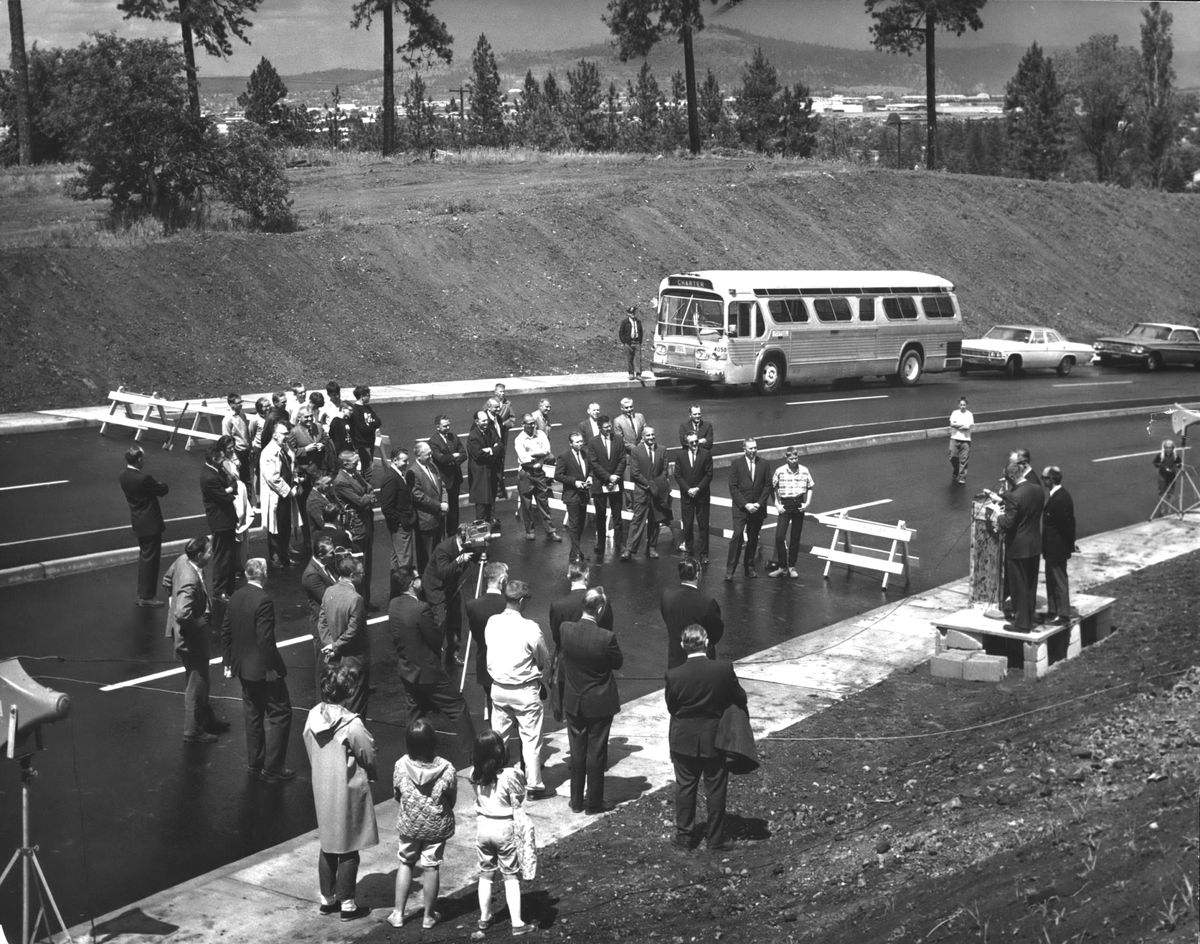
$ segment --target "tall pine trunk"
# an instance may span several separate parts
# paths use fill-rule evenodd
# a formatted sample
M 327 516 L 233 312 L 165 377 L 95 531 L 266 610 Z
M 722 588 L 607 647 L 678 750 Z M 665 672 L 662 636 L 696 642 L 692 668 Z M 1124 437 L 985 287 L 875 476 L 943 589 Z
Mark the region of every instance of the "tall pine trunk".
M 692 32 L 689 26 L 685 25 L 681 27 L 681 37 L 684 49 L 685 65 L 686 101 L 688 125 L 689 150 L 694 155 L 698 155 L 701 149 L 694 56 L 692 37 Z
M 388 0 L 382 8 L 384 27 L 384 58 L 383 103 L 382 153 L 385 157 L 395 149 L 395 114 L 394 69 L 393 14 L 392 1 Z
M 926 17 L 925 28 L 926 90 L 927 123 L 926 168 L 930 170 L 935 169 L 938 165 L 937 159 L 936 100 L 935 88 L 936 80 L 935 49 L 936 19 L 931 11 Z
M 26 166 L 32 165 L 33 161 L 31 108 L 28 63 L 25 47 L 21 0 L 8 0 L 8 5 L 11 41 L 11 63 L 16 93 L 17 127 L 20 164 Z

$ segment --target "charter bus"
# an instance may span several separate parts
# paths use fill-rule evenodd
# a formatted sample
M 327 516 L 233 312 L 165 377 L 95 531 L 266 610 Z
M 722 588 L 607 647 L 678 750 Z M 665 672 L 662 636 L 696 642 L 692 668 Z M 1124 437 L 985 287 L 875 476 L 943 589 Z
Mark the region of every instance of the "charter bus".
M 961 367 L 962 319 L 953 284 L 942 277 L 913 271 L 766 271 L 713 270 L 670 274 L 659 285 L 652 366 L 653 375 L 716 384 L 752 384 L 759 393 L 773 393 L 789 382 L 815 382 L 882 376 L 899 385 L 915 385 L 924 372 L 956 371 Z

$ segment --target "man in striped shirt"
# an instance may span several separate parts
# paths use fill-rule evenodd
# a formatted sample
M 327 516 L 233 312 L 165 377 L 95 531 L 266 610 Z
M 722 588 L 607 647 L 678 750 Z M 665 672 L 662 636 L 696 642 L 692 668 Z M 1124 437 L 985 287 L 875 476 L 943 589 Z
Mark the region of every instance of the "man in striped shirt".
M 774 577 L 788 576 L 795 578 L 799 576 L 796 566 L 805 513 L 811 502 L 815 483 L 807 468 L 799 463 L 800 451 L 799 446 L 789 446 L 785 451 L 786 462 L 775 471 L 772 478 L 772 487 L 778 517 L 775 546 L 775 566 L 767 576 Z

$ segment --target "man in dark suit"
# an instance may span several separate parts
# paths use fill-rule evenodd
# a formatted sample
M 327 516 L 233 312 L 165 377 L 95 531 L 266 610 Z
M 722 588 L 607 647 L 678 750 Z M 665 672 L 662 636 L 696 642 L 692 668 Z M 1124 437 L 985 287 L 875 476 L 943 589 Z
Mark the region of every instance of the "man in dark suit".
M 392 449 L 380 476 L 379 502 L 392 547 L 391 570 L 396 571 L 401 566 L 417 566 L 417 545 L 418 517 L 414 502 L 412 483 L 413 474 L 409 467 L 409 458 L 407 450 L 397 447 Z
M 770 490 L 770 471 L 768 462 L 757 458 L 757 443 L 753 438 L 744 439 L 744 457 L 733 462 L 730 468 L 729 489 L 733 505 L 733 535 L 728 552 L 725 581 L 733 579 L 744 542 L 745 546 L 744 572 L 747 577 L 754 578 L 758 576 L 755 564 L 759 533 L 766 516 Z
M 335 498 L 346 513 L 348 529 L 355 544 L 355 549 L 362 555 L 363 573 L 361 593 L 367 607 L 371 609 L 371 577 L 373 566 L 374 524 L 374 510 L 378 502 L 376 493 L 363 474 L 360 455 L 348 449 L 339 455 L 341 468 L 334 480 L 332 490 Z
M 417 517 L 417 532 L 416 565 L 419 573 L 426 566 L 434 548 L 446 535 L 445 522 L 451 506 L 440 472 L 432 460 L 432 449 L 428 443 L 418 442 L 415 447 L 416 463 L 411 467 L 412 495 Z
M 315 678 L 318 692 L 325 665 L 322 642 L 319 631 L 319 618 L 323 600 L 326 590 L 337 582 L 337 576 L 335 572 L 334 540 L 327 536 L 321 536 L 315 543 L 312 556 L 301 577 L 301 584 L 309 607 L 310 625 L 314 646 Z
M 585 418 L 579 423 L 577 428 L 581 435 L 585 446 L 593 439 L 600 434 L 600 426 L 599 419 L 601 415 L 600 404 L 596 402 L 592 402 L 587 405 Z
M 445 490 L 448 507 L 444 523 L 445 533 L 452 533 L 457 530 L 459 522 L 459 501 L 464 474 L 462 467 L 467 458 L 467 452 L 459 436 L 451 431 L 451 422 L 446 415 L 440 414 L 435 418 L 436 430 L 428 441 L 432 452 L 433 463 L 440 474 Z
M 229 730 L 229 724 L 217 718 L 210 705 L 209 657 L 210 645 L 209 640 L 211 608 L 209 596 L 204 584 L 203 569 L 211 557 L 211 545 L 207 535 L 200 535 L 188 541 L 184 552 L 171 566 L 162 581 L 169 595 L 166 631 L 168 637 L 176 640 L 176 651 L 185 669 L 186 681 L 184 700 L 185 716 L 183 738 L 187 742 L 210 743 L 217 740 L 216 734 Z
M 570 542 L 570 561 L 582 560 L 581 542 L 587 514 L 591 477 L 582 434 L 577 431 L 570 434 L 570 447 L 555 459 L 555 480 L 561 484 L 563 501 L 567 511 L 567 523 L 566 528 Z
M 466 611 L 470 636 L 476 647 L 475 673 L 477 682 L 484 691 L 485 702 L 484 721 L 490 721 L 491 709 L 491 678 L 487 671 L 487 650 L 484 630 L 489 619 L 506 608 L 504 590 L 508 576 L 508 565 L 497 561 L 489 561 L 483 568 L 484 594 L 467 601 Z
M 682 549 L 688 556 L 695 554 L 702 566 L 708 565 L 709 527 L 711 500 L 710 486 L 713 475 L 711 450 L 699 446 L 699 438 L 695 431 L 689 430 L 685 432 L 684 442 L 675 466 L 675 476 L 681 496 Z M 697 530 L 693 539 L 693 522 Z
M 358 670 L 358 680 L 343 703 L 347 709 L 361 716 L 366 714 L 370 681 L 370 651 L 365 601 L 359 591 L 363 578 L 363 564 L 349 554 L 336 561 L 337 582 L 324 593 L 318 617 L 318 633 L 323 661 L 333 666 L 344 665 L 351 666 Z
M 588 444 L 588 461 L 592 480 L 591 491 L 596 522 L 596 544 L 594 550 L 597 555 L 603 555 L 605 548 L 606 516 L 609 511 L 612 515 L 614 549 L 624 546 L 625 526 L 622 516 L 623 502 L 623 479 L 626 466 L 626 455 L 623 441 L 614 436 L 611 419 L 602 414 L 599 418 L 600 434 Z
M 294 500 L 298 510 L 301 523 L 301 539 L 298 556 L 305 559 L 312 554 L 313 537 L 310 518 L 304 513 L 315 483 L 331 470 L 331 456 L 328 436 L 315 418 L 312 405 L 306 401 L 298 407 L 297 419 L 289 434 L 289 445 L 295 458 L 295 479 L 297 490 Z
M 632 503 L 633 516 L 628 539 L 621 553 L 622 560 L 629 560 L 639 549 L 644 535 L 646 539 L 648 558 L 658 559 L 657 544 L 661 527 L 665 522 L 669 530 L 672 522 L 670 487 L 667 475 L 666 451 L 658 444 L 654 427 L 646 426 L 643 431 L 641 444 L 629 447 L 628 467 L 630 479 L 633 486 Z
M 552 601 L 549 608 L 549 626 L 555 654 L 559 652 L 561 645 L 561 627 L 563 623 L 578 621 L 583 613 L 583 602 L 588 589 L 590 566 L 585 560 L 573 561 L 568 570 L 568 578 L 570 582 L 570 591 Z M 613 630 L 613 609 L 611 605 L 606 605 L 598 618 L 598 624 L 605 629 Z
M 626 314 L 619 326 L 619 339 L 625 350 L 628 370 L 628 380 L 634 380 L 640 378 L 643 370 L 642 363 L 642 346 L 645 336 L 641 320 L 637 315 L 638 309 L 636 305 L 626 308 Z
M 1017 485 L 1002 496 L 1004 509 L 997 522 L 1004 535 L 1007 584 L 1013 607 L 1012 623 L 1007 626 L 1014 631 L 1026 633 L 1031 632 L 1035 623 L 1037 575 L 1042 548 L 1041 537 L 1041 524 L 1045 499 L 1042 487 L 1027 478 L 1028 469 L 1016 453 L 1012 453 L 1005 474 Z M 995 498 L 995 493 L 988 493 Z
M 623 655 L 614 632 L 598 625 L 598 617 L 607 606 L 603 588 L 592 588 L 584 596 L 582 617 L 577 621 L 563 623 L 561 629 L 563 680 L 563 710 L 566 718 L 570 755 L 570 809 L 574 812 L 600 813 L 604 811 L 604 774 L 607 767 L 609 735 L 613 718 L 620 708 L 618 691 L 613 672 L 623 665 Z
M 495 425 L 487 411 L 476 411 L 474 424 L 467 436 L 469 500 L 475 505 L 475 519 L 490 522 L 498 533 L 499 527 L 493 513 L 497 494 L 497 483 L 503 476 L 503 453 Z
M 669 745 L 676 778 L 676 833 L 673 843 L 680 848 L 691 849 L 695 844 L 693 835 L 697 791 L 700 778 L 704 778 L 707 813 L 706 839 L 709 851 L 725 849 L 730 844 L 724 833 L 728 771 L 723 756 L 715 744 L 719 722 L 726 709 L 733 705 L 747 708 L 747 697 L 736 676 L 732 663 L 722 660 L 710 660 L 704 656 L 709 642 L 702 626 L 694 625 L 683 630 L 682 646 L 687 658 L 683 664 L 666 672 L 665 699 L 670 716 Z
M 466 546 L 467 526 L 461 524 L 459 530 L 436 546 L 422 575 L 422 582 L 426 599 L 443 633 L 445 662 L 448 666 L 455 663 L 461 664 L 462 660 L 457 654 L 461 646 L 460 640 L 463 610 L 461 593 L 463 584 L 474 555 Z
M 235 505 L 236 485 L 227 475 L 222 465 L 225 456 L 224 452 L 217 444 L 207 452 L 205 464 L 200 473 L 200 490 L 208 527 L 212 535 L 212 556 L 213 592 L 220 598 L 227 601 L 234 589 L 237 558 L 237 539 L 238 513 Z
M 689 409 L 689 417 L 679 426 L 679 440 L 681 446 L 686 446 L 688 434 L 692 432 L 697 438 L 699 447 L 711 451 L 714 445 L 714 437 L 713 424 L 702 418 L 702 410 L 700 406 L 692 404 Z
M 698 587 L 701 570 L 695 558 L 686 557 L 678 563 L 679 586 L 664 587 L 660 597 L 660 612 L 667 629 L 667 668 L 673 668 L 682 664 L 686 657 L 681 644 L 682 635 L 685 628 L 696 623 L 706 630 L 707 644 L 706 654 L 709 659 L 717 659 L 717 644 L 723 636 L 724 626 L 720 607 L 717 601 Z
M 168 494 L 169 486 L 159 482 L 151 475 L 143 471 L 144 451 L 140 445 L 133 444 L 125 452 L 126 467 L 120 476 L 120 484 L 130 508 L 131 526 L 139 544 L 138 581 L 136 605 L 142 607 L 160 607 L 165 604 L 156 597 L 162 550 L 162 534 L 166 529 L 158 498 Z
M 222 637 L 224 672 L 226 678 L 238 677 L 242 686 L 249 770 L 269 782 L 282 782 L 294 779 L 295 771 L 285 766 L 285 762 L 291 723 L 291 704 L 285 680 L 286 666 L 276 646 L 276 616 L 274 603 L 262 587 L 268 566 L 263 558 L 250 558 L 245 565 L 247 583 L 232 594 L 222 625 Z
M 412 567 L 401 567 L 393 577 L 396 593 L 389 603 L 389 627 L 398 658 L 398 670 L 406 695 L 408 726 L 434 712 L 440 713 L 453 725 L 458 740 L 452 747 L 450 760 L 459 767 L 468 765 L 475 738 L 475 730 L 464 699 L 443 667 L 441 653 L 442 634 L 433 611 L 420 597 L 421 579 Z
M 1056 466 L 1049 466 L 1043 471 L 1042 478 L 1048 489 L 1044 507 L 1042 546 L 1047 594 L 1047 622 L 1063 624 L 1070 622 L 1070 588 L 1066 564 L 1074 551 L 1076 536 L 1076 526 L 1072 496 L 1062 485 L 1062 470 Z

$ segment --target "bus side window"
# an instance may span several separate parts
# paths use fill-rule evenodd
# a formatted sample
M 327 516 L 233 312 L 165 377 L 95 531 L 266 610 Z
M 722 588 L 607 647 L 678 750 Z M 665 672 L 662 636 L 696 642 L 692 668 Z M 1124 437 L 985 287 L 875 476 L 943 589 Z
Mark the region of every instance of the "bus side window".
M 755 302 L 736 302 L 731 305 L 730 316 L 730 325 L 732 329 L 736 324 L 736 335 L 732 331 L 730 335 L 745 338 L 754 337 L 761 337 L 765 332 L 765 324 L 762 314 Z
M 868 297 L 859 297 L 859 320 L 862 322 L 873 322 L 875 319 L 875 299 Z
M 755 337 L 763 337 L 765 333 L 765 325 L 764 318 L 761 307 L 754 303 L 753 308 L 755 313 L 756 321 L 756 328 Z

